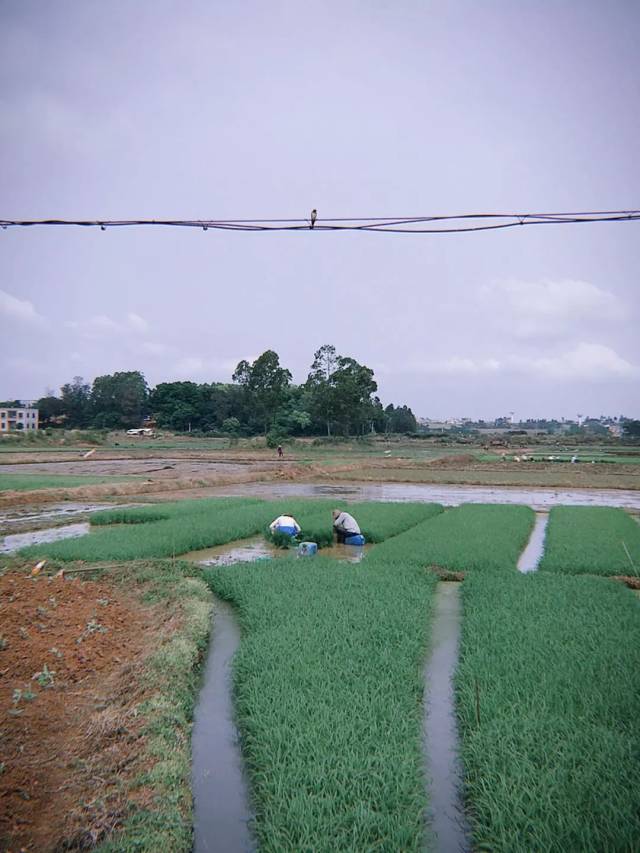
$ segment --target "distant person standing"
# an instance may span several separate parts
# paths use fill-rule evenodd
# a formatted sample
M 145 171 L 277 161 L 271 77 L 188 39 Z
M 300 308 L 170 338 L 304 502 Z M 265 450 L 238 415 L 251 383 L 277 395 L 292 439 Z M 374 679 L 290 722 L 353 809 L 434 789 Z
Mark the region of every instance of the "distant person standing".
M 277 449 L 277 453 L 279 458 L 283 458 L 284 452 L 283 454 L 283 449 L 281 445 L 278 445 Z
M 332 512 L 333 522 L 333 527 L 336 534 L 338 543 L 344 543 L 346 538 L 356 535 L 360 535 L 361 531 L 359 526 L 353 516 L 346 512 L 335 508 Z

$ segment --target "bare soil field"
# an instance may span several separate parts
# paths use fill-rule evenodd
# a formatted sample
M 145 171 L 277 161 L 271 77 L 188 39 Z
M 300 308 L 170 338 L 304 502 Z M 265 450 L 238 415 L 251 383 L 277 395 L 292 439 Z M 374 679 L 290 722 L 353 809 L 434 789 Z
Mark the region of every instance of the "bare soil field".
M 275 451 L 266 448 L 192 449 L 187 446 L 166 448 L 135 448 L 99 447 L 91 449 L 91 457 L 84 458 L 89 451 L 86 447 L 78 447 L 71 453 L 67 450 L 3 452 L 0 462 L 0 474 L 66 475 L 135 476 L 136 480 L 17 491 L 0 491 L 0 508 L 66 500 L 106 500 L 113 501 L 146 499 L 173 500 L 183 497 L 203 497 L 215 493 L 216 488 L 240 484 L 292 481 L 311 483 L 321 482 L 443 484 L 572 488 L 583 489 L 640 489 L 640 465 L 624 464 L 514 461 L 497 459 L 483 460 L 480 447 L 461 451 L 445 448 L 417 449 L 409 442 L 386 451 L 383 445 L 370 447 L 355 445 L 314 449 L 303 445 L 287 448 L 284 460 L 275 458 Z
M 140 700 L 137 674 L 162 629 L 163 613 L 132 598 L 127 598 L 108 581 L 96 582 L 32 576 L 11 571 L 0 578 L 1 643 L 0 670 L 1 761 L 4 771 L 0 775 L 0 849 L 10 851 L 46 851 L 90 848 L 121 820 L 131 796 L 144 799 L 146 791 L 127 792 L 125 782 L 135 772 L 139 773 L 140 723 L 131 710 Z

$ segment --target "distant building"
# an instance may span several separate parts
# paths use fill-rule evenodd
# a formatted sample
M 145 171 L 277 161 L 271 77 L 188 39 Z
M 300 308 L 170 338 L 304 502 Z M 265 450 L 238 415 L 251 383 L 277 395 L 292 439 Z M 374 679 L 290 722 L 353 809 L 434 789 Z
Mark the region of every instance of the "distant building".
M 0 433 L 27 430 L 31 431 L 39 429 L 39 409 L 31 407 L 12 407 L 8 408 L 0 408 Z

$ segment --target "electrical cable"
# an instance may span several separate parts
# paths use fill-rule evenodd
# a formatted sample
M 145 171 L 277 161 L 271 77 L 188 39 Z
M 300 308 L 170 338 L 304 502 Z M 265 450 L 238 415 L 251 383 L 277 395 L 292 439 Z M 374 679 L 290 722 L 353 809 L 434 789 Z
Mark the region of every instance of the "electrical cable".
M 17 227 L 58 226 L 97 227 L 104 231 L 111 228 L 146 226 L 180 227 L 213 230 L 263 232 L 302 231 L 360 231 L 380 233 L 424 234 L 457 233 L 486 231 L 533 225 L 579 224 L 585 223 L 635 221 L 640 220 L 640 210 L 618 210 L 613 211 L 560 212 L 552 213 L 476 213 L 406 217 L 380 217 L 318 218 L 312 223 L 311 219 L 290 218 L 269 219 L 189 220 L 171 219 L 167 220 L 147 219 L 117 220 L 74 220 L 60 219 L 20 220 L 0 219 L 0 228 L 5 229 Z

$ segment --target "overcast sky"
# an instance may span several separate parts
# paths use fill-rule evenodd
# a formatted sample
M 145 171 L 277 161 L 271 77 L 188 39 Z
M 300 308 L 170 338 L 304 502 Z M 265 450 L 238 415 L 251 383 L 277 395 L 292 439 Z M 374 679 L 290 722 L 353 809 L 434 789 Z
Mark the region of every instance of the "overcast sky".
M 314 206 L 321 217 L 425 215 L 462 212 L 599 210 L 640 208 L 640 4 L 634 0 L 551 2 L 372 0 L 229 2 L 218 0 L 74 0 L 0 0 L 0 218 L 214 218 L 305 217 Z M 489 233 L 438 236 L 316 232 L 259 234 L 148 228 L 113 230 L 42 228 L 0 230 L 0 398 L 36 398 L 80 374 L 87 380 L 119 370 L 142 370 L 151 386 L 167 380 L 228 381 L 237 362 L 274 348 L 297 381 L 304 381 L 315 349 L 327 342 L 374 369 L 383 402 L 408 403 L 418 416 L 521 417 L 617 414 L 640 417 L 640 354 L 639 315 L 640 223 L 529 227 Z

